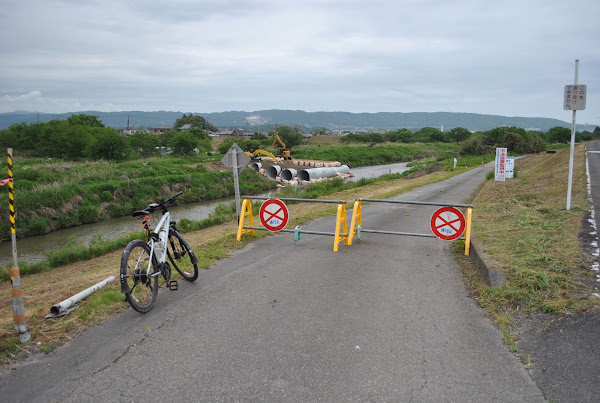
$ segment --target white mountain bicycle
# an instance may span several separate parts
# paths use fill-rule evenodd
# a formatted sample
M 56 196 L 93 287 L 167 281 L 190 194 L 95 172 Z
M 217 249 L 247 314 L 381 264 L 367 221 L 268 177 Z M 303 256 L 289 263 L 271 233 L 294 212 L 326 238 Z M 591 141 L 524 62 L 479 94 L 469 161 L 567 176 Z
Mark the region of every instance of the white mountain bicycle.
M 180 192 L 167 199 L 151 204 L 143 210 L 132 212 L 132 217 L 139 217 L 143 220 L 141 225 L 145 228 L 148 240 L 132 240 L 125 249 L 121 259 L 120 273 L 121 291 L 132 308 L 138 312 L 145 313 L 151 310 L 157 295 L 159 286 L 159 277 L 163 277 L 167 286 L 171 290 L 178 290 L 177 280 L 171 280 L 171 264 L 187 281 L 195 281 L 198 276 L 197 258 L 189 245 L 182 236 L 176 226 L 176 222 L 171 220 L 171 214 L 166 207 L 184 192 Z M 152 232 L 150 228 L 150 214 L 160 210 L 163 216 Z

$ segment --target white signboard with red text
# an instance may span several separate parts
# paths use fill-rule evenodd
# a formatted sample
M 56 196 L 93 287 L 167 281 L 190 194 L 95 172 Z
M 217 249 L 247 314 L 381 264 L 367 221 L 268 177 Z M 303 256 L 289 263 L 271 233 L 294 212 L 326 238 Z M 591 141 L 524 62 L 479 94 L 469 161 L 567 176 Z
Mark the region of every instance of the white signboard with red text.
M 564 99 L 563 108 L 566 110 L 584 110 L 586 106 L 586 100 L 587 86 L 582 84 L 580 85 L 566 85 L 564 88 Z
M 506 166 L 507 148 L 496 148 L 495 171 L 495 181 L 505 181 L 506 175 Z

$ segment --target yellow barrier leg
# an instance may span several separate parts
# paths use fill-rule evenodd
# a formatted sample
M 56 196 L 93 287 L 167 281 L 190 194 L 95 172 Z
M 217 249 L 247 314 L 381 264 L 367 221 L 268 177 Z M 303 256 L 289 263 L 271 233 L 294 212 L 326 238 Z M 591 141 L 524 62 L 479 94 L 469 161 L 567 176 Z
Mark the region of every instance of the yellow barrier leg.
M 336 219 L 336 226 L 335 233 L 334 246 L 333 251 L 338 253 L 339 247 L 339 243 L 343 240 L 345 245 L 349 245 L 348 240 L 348 236 L 343 236 L 344 233 L 347 233 L 347 228 L 346 211 L 345 204 L 341 203 L 338 207 Z M 344 232 L 341 232 L 342 224 Z
M 472 215 L 472 207 L 468 207 L 467 210 L 466 224 L 465 235 L 465 255 L 469 257 L 470 251 L 471 229 Z
M 254 226 L 253 221 L 251 200 L 247 199 L 244 199 L 242 205 L 241 209 L 241 213 L 238 228 L 237 237 L 237 241 L 240 242 L 242 238 L 242 234 L 246 233 L 250 233 L 251 237 L 255 235 L 255 231 L 251 229 L 244 229 L 244 226 L 246 215 L 248 218 L 250 228 Z
M 361 212 L 362 205 L 361 201 L 357 200 L 354 204 L 352 217 L 351 222 L 350 229 L 348 233 L 348 239 L 349 237 L 348 245 L 352 245 L 353 238 L 357 233 L 357 228 L 362 225 L 362 210 Z

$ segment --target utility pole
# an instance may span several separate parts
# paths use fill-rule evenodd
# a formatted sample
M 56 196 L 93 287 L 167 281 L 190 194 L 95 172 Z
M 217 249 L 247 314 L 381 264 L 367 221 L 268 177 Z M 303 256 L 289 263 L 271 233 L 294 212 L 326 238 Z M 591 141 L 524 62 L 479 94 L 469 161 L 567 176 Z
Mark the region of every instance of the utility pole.
M 20 273 L 18 266 L 16 239 L 15 209 L 14 202 L 14 186 L 12 154 L 12 148 L 7 148 L 9 198 L 9 205 L 12 245 L 13 263 L 13 267 L 10 268 L 10 272 L 12 299 L 13 315 L 15 330 L 19 333 L 20 342 L 24 344 L 29 342 L 31 338 L 31 334 L 27 329 L 25 318 L 24 307 L 22 296 L 21 280 Z

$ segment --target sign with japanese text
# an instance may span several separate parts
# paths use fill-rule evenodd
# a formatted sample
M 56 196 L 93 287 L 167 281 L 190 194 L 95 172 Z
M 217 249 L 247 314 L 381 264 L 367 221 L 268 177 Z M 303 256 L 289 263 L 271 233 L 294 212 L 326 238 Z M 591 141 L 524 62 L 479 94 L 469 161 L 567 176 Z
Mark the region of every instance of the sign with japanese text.
M 506 166 L 507 148 L 496 148 L 495 171 L 495 181 L 505 181 L 506 175 Z
M 566 110 L 584 110 L 586 105 L 586 101 L 587 85 L 566 85 L 564 89 L 564 103 L 563 108 Z
M 514 176 L 514 165 L 515 157 L 513 157 L 507 156 L 506 159 L 506 171 L 505 169 L 506 178 L 513 178 Z

